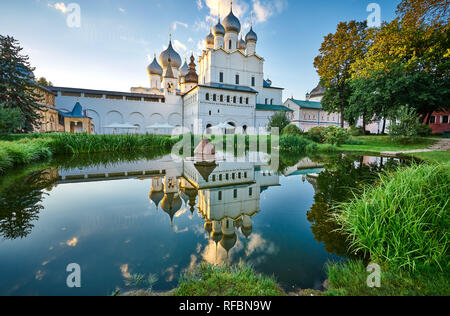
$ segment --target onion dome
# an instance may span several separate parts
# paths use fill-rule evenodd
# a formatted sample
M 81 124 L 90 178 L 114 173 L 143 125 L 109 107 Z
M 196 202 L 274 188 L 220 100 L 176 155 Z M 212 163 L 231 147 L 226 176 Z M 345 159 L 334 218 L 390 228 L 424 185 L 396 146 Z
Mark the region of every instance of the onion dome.
M 215 37 L 214 36 L 212 33 L 212 32 L 211 30 L 209 34 L 206 38 L 206 42 L 208 46 L 214 46 Z
M 214 26 L 213 31 L 214 35 L 217 36 L 224 36 L 226 31 L 225 30 L 224 26 L 221 24 L 220 17 L 218 23 L 218 24 Z
M 252 232 L 253 231 L 252 226 L 246 227 L 247 226 L 242 226 L 241 229 L 242 234 L 247 238 L 249 238 L 251 236 Z
M 238 49 L 241 50 L 245 50 L 246 48 L 246 43 L 243 39 L 241 34 L 241 37 L 238 44 Z
M 163 72 L 163 71 L 162 67 L 159 64 L 156 58 L 156 54 L 155 54 L 153 62 L 147 67 L 148 73 L 151 75 L 157 75 L 162 76 Z
M 257 42 L 258 38 L 256 33 L 253 31 L 253 27 L 252 26 L 250 30 L 247 34 L 245 38 L 246 43 L 253 42 Z
M 176 213 L 181 209 L 182 205 L 182 200 L 178 194 L 170 193 L 165 195 L 161 203 L 161 207 L 170 217 L 172 221 Z
M 178 69 L 181 67 L 182 61 L 180 56 L 173 48 L 171 40 L 170 40 L 168 48 L 160 54 L 159 61 L 163 68 L 167 68 L 169 64 L 169 58 L 171 61 L 171 66 L 174 68 Z
M 237 242 L 237 237 L 235 232 L 234 234 L 230 235 L 224 235 L 221 241 L 220 242 L 221 246 L 228 252 L 235 246 Z
M 164 192 L 160 191 L 154 191 L 152 190 L 149 196 L 151 200 L 155 205 L 158 208 L 160 203 L 164 197 Z
M 223 21 L 223 25 L 227 33 L 229 32 L 233 32 L 239 34 L 241 30 L 241 24 L 239 20 L 234 14 L 232 8 L 232 3 L 231 5 L 231 9 L 229 14 Z
M 181 68 L 180 69 L 180 75 L 181 77 L 185 77 L 188 74 L 189 70 L 186 59 L 185 62 Z
M 212 222 L 210 221 L 206 221 L 204 225 L 205 231 L 207 231 L 211 236 L 212 230 Z

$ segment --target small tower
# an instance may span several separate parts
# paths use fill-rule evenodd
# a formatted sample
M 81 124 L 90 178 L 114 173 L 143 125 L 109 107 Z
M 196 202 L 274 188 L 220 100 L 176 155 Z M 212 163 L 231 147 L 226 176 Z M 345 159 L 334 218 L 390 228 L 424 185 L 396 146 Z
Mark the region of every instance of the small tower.
M 163 77 L 164 94 L 167 95 L 176 94 L 177 82 L 178 81 L 173 72 L 171 59 L 169 56 L 168 61 L 168 65 L 166 69 L 165 70 L 164 79 Z
M 246 43 L 247 55 L 252 55 L 256 53 L 256 46 L 258 38 L 256 33 L 253 30 L 253 17 L 251 17 L 251 28 L 249 32 L 247 34 L 245 38 Z
M 207 49 L 214 49 L 215 43 L 215 38 L 212 32 L 212 28 L 210 28 L 210 32 L 206 38 L 206 45 Z
M 198 76 L 196 72 L 196 69 L 195 58 L 192 53 L 190 59 L 189 70 L 186 76 L 185 75 L 184 83 L 182 86 L 182 91 L 185 92 L 189 91 L 198 85 Z
M 246 51 L 246 43 L 243 39 L 242 34 L 241 32 L 240 40 L 239 41 L 238 48 L 244 55 Z
M 225 49 L 227 52 L 231 52 L 237 50 L 239 45 L 238 41 L 238 37 L 241 30 L 241 25 L 239 19 L 233 14 L 233 6 L 232 8 L 233 2 L 231 0 L 231 6 L 229 15 L 223 20 L 223 25 L 225 29 L 226 33 L 225 32 L 224 45 Z
M 224 49 L 224 37 L 226 32 L 225 29 L 221 23 L 220 15 L 219 14 L 219 18 L 217 26 L 216 24 L 213 30 L 214 36 L 214 48 L 217 49 Z
M 153 62 L 147 67 L 150 79 L 150 89 L 157 89 L 159 90 L 161 88 L 161 84 L 163 72 L 163 68 L 158 63 L 156 58 L 156 54 L 155 53 Z

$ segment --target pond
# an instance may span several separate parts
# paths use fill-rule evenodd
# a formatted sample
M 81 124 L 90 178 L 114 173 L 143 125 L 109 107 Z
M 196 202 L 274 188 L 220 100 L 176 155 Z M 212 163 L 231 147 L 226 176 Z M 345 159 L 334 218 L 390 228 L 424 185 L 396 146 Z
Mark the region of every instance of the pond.
M 257 272 L 274 276 L 285 289 L 307 288 L 320 289 L 326 277 L 324 266 L 329 261 L 346 260 L 349 256 L 345 237 L 334 231 L 337 227 L 330 219 L 330 207 L 350 197 L 352 190 L 374 181 L 382 170 L 396 167 L 400 162 L 389 158 L 350 156 L 341 154 L 330 157 L 280 157 L 280 165 L 275 171 L 265 162 L 217 162 L 213 164 L 200 164 L 190 160 L 174 161 L 170 157 L 156 153 L 148 155 L 119 156 L 113 155 L 100 155 L 58 158 L 50 162 L 14 170 L 0 178 L 0 295 L 110 295 L 117 289 L 126 290 L 130 280 L 136 277 L 153 275 L 158 280 L 153 285 L 154 291 L 168 291 L 177 286 L 179 276 L 187 269 L 203 262 L 221 265 L 243 261 L 254 266 Z M 72 289 L 66 286 L 67 266 L 73 262 L 81 266 L 81 288 Z

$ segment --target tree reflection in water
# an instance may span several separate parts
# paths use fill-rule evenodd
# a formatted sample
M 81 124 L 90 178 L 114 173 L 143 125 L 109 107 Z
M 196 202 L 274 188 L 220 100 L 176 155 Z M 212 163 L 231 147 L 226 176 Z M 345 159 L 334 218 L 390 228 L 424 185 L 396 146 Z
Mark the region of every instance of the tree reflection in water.
M 339 227 L 332 216 L 332 210 L 339 202 L 343 202 L 351 198 L 367 184 L 375 183 L 379 176 L 380 172 L 391 170 L 399 165 L 399 162 L 393 159 L 379 158 L 374 162 L 367 161 L 368 157 L 360 157 L 350 156 L 342 154 L 337 156 L 326 158 L 325 171 L 319 174 L 317 178 L 307 177 L 308 181 L 312 183 L 316 191 L 315 198 L 315 203 L 307 214 L 308 221 L 312 223 L 311 228 L 316 240 L 324 244 L 325 248 L 328 253 L 333 253 L 339 256 L 355 256 L 348 252 L 349 246 L 346 236 L 342 234 L 338 231 Z
M 46 170 L 33 171 L 24 176 L 15 176 L 12 173 L 2 180 L 0 187 L 0 236 L 5 239 L 15 239 L 27 237 L 31 232 L 34 226 L 33 222 L 38 220 L 40 211 L 44 208 L 41 204 L 45 194 L 44 189 L 51 189 L 54 182 L 54 175 L 58 173 L 56 169 L 44 169 Z

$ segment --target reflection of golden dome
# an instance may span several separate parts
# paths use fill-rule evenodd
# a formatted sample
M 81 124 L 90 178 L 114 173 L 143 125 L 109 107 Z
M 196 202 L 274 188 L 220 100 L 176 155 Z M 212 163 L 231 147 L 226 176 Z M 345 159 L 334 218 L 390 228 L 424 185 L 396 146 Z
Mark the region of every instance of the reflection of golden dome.
M 152 190 L 149 196 L 149 197 L 151 200 L 156 206 L 157 207 L 159 207 L 159 204 L 164 197 L 164 193 L 161 191 L 154 191 Z
M 236 245 L 237 241 L 237 236 L 235 232 L 234 234 L 230 235 L 224 235 L 221 241 L 220 242 L 221 246 L 228 252 Z
M 170 217 L 172 221 L 174 217 L 177 212 L 181 209 L 182 205 L 182 200 L 178 194 L 173 193 L 169 193 L 164 196 L 161 205 L 162 208 Z
M 189 201 L 190 211 L 193 213 L 195 210 L 196 203 L 198 192 L 196 189 L 186 189 L 186 193 L 189 198 Z

